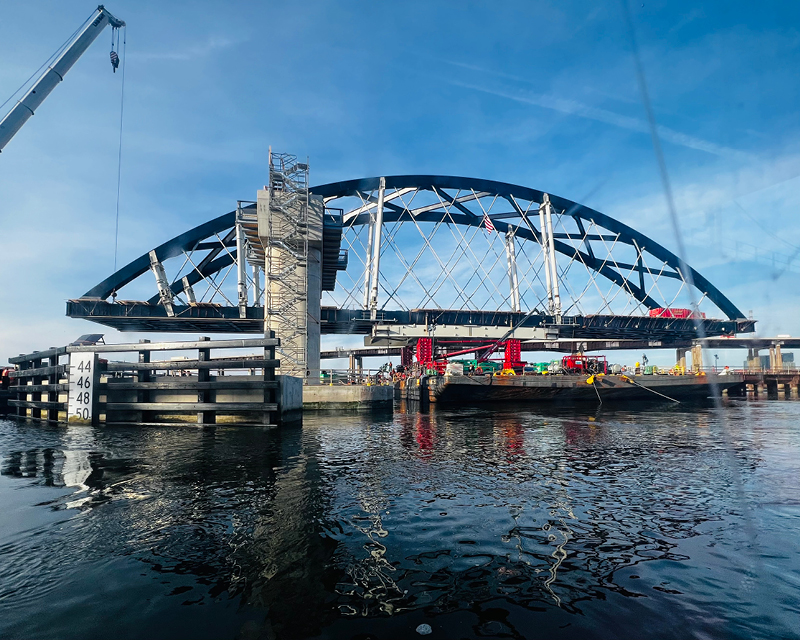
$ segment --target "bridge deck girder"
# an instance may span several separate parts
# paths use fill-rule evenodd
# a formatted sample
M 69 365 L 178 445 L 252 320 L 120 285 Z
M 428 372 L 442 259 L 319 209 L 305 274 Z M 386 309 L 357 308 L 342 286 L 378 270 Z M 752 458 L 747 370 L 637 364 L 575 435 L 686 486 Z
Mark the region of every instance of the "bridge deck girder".
M 374 325 L 416 325 L 421 328 L 419 337 L 428 336 L 432 326 L 513 327 L 522 322 L 521 327 L 558 328 L 558 337 L 576 339 L 635 339 L 670 342 L 695 339 L 696 333 L 694 320 L 643 316 L 573 316 L 562 318 L 562 323 L 557 324 L 552 316 L 538 314 L 527 317 L 525 313 L 506 311 L 475 311 L 424 309 L 387 311 L 381 313 L 376 320 L 370 320 L 364 311 L 323 307 L 321 311 L 321 333 L 326 334 L 349 334 L 372 335 Z M 238 308 L 213 305 L 174 306 L 174 316 L 168 316 L 165 307 L 144 302 L 109 302 L 93 299 L 80 299 L 67 301 L 67 316 L 90 320 L 123 331 L 147 331 L 197 333 L 263 333 L 264 310 L 260 307 L 246 307 L 246 317 L 240 318 Z M 755 321 L 702 319 L 707 336 L 730 335 L 754 331 Z

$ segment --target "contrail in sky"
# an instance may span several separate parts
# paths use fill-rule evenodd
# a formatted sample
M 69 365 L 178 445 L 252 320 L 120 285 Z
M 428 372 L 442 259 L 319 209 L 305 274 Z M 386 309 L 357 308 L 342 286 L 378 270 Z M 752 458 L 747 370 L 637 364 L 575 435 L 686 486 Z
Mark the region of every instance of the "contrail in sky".
M 601 122 L 624 129 L 641 133 L 650 134 L 647 123 L 636 118 L 619 114 L 608 110 L 590 106 L 574 100 L 548 94 L 543 94 L 522 90 L 501 90 L 455 80 L 447 80 L 450 84 L 519 102 L 563 113 Z M 658 125 L 658 134 L 662 139 L 677 145 L 705 152 L 722 157 L 738 160 L 747 160 L 753 158 L 750 154 L 685 134 L 663 126 Z

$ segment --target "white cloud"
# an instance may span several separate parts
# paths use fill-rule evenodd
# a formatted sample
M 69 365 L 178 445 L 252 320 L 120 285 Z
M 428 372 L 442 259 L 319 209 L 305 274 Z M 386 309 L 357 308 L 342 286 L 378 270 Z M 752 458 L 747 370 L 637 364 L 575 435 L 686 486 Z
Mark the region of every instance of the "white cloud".
M 224 36 L 210 36 L 204 43 L 181 48 L 171 51 L 131 51 L 127 54 L 134 60 L 149 61 L 192 61 L 242 44 L 248 40 L 244 39 L 234 39 Z

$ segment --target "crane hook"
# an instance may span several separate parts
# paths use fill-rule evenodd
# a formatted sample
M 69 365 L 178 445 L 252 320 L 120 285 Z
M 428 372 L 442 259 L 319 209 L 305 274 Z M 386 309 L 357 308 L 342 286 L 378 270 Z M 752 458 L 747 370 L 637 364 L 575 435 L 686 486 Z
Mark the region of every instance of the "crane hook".
M 118 53 L 115 50 L 115 35 L 117 35 L 117 48 L 118 46 L 118 27 L 112 27 L 112 42 L 110 55 L 110 59 L 113 71 L 115 73 L 117 68 L 119 67 L 120 61 Z

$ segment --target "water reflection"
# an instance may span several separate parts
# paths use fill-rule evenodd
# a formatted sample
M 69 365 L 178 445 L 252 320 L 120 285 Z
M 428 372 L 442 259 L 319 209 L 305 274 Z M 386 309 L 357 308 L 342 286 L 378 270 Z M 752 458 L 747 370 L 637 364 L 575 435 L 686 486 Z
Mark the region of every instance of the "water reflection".
M 247 636 L 309 638 L 336 627 L 331 637 L 351 637 L 343 621 L 407 615 L 442 616 L 469 613 L 474 634 L 521 633 L 509 612 L 520 609 L 534 616 L 550 610 L 590 616 L 591 604 L 610 599 L 680 595 L 686 587 L 639 578 L 642 566 L 671 566 L 691 560 L 681 549 L 682 541 L 730 526 L 721 524 L 736 516 L 735 496 L 714 422 L 706 413 L 674 412 L 669 415 L 538 413 L 510 408 L 398 414 L 383 419 L 357 416 L 308 416 L 302 428 L 275 430 L 224 428 L 33 431 L 7 427 L 0 435 L 0 470 L 4 476 L 75 490 L 43 503 L 55 510 L 84 514 L 63 527 L 43 530 L 35 549 L 58 549 L 58 562 L 37 564 L 35 572 L 25 569 L 33 542 L 24 536 L 0 543 L 0 555 L 9 569 L 0 586 L 16 577 L 13 615 L 0 625 L 0 635 L 12 635 L 30 621 L 46 590 L 40 585 L 68 567 L 79 567 L 97 580 L 109 558 L 132 558 L 140 569 L 125 564 L 131 577 L 160 576 L 136 597 L 162 602 L 161 629 L 213 635 L 200 614 L 176 627 L 175 606 L 204 606 Z M 746 477 L 758 468 L 758 439 L 736 448 Z M 694 580 L 703 581 L 703 568 L 696 565 Z
M 369 539 L 358 548 L 345 539 L 343 546 L 351 556 L 341 565 L 349 569 L 379 559 L 372 571 L 377 588 L 366 588 L 355 579 L 349 589 L 341 587 L 342 610 L 364 616 L 425 606 L 432 612 L 447 611 L 464 602 L 511 596 L 527 605 L 554 603 L 577 613 L 580 600 L 599 597 L 601 588 L 631 594 L 629 589 L 614 583 L 615 572 L 649 559 L 679 560 L 669 537 L 690 536 L 695 525 L 720 517 L 719 508 L 710 503 L 691 518 L 672 517 L 668 508 L 679 485 L 670 481 L 671 470 L 652 468 L 649 454 L 641 460 L 642 450 L 626 442 L 620 450 L 593 450 L 590 445 L 604 428 L 595 422 L 551 419 L 553 430 L 542 419 L 524 426 L 518 417 L 460 414 L 399 416 L 401 447 L 411 458 L 381 446 L 373 451 L 369 438 L 361 462 L 346 472 L 356 494 L 372 492 L 393 496 L 383 505 L 404 516 L 379 520 L 370 509 L 345 521 Z M 357 505 L 347 503 L 347 487 L 340 487 L 334 508 L 339 515 Z M 379 541 L 358 522 L 371 517 L 382 537 Z M 647 504 L 662 495 L 669 512 Z M 682 487 L 690 481 L 683 468 Z M 381 464 L 371 464 L 372 455 L 381 459 Z M 391 566 L 391 575 L 381 567 Z

